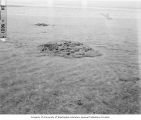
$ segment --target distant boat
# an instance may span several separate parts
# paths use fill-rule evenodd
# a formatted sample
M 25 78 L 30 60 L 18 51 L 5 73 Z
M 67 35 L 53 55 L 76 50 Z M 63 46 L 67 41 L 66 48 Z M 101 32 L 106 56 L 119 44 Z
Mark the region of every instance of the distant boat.
M 105 13 L 101 13 L 101 15 L 105 17 L 106 19 L 111 20 L 112 18 L 109 13 L 103 14 Z

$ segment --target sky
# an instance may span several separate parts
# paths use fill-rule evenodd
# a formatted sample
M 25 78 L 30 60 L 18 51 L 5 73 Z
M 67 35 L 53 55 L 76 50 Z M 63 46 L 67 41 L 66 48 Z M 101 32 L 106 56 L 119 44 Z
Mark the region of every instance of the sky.
M 123 7 L 128 8 L 126 7 L 133 8 L 131 7 L 135 8 L 138 7 L 136 8 L 141 8 L 141 0 L 7 0 L 7 4 L 10 5 L 22 5 L 29 6 L 27 5 L 32 6 L 30 5 L 37 6 L 46 6 L 61 5 L 72 6 L 76 6 L 80 7 L 80 5 L 86 6 L 87 1 L 88 1 L 90 6 L 93 7 L 91 6 L 98 7 L 105 7 L 103 6 L 110 7 Z M 136 2 L 139 1 L 140 1 L 140 3 Z
M 28 5 L 32 4 L 37 5 L 41 5 L 48 4 L 46 3 L 50 0 L 7 0 L 7 4 L 18 5 Z

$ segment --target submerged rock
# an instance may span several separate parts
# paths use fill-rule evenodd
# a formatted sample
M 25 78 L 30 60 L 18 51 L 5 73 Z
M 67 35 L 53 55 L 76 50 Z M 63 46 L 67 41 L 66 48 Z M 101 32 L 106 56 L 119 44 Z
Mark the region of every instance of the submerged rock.
M 40 50 L 41 53 L 45 53 L 45 55 L 50 56 L 58 56 L 68 58 L 75 58 L 90 57 L 94 57 L 103 55 L 99 52 L 100 51 L 95 50 L 92 48 L 88 46 L 83 44 L 83 43 L 71 41 L 60 41 L 58 42 L 49 42 L 45 44 L 39 46 Z

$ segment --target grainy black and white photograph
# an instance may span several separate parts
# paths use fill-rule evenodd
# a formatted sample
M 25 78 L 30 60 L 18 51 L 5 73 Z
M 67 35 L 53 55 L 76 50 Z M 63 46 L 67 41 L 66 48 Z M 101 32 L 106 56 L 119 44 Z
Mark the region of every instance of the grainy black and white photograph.
M 140 70 L 140 53 L 141 42 L 140 40 L 141 32 L 139 27 L 141 19 L 141 1 L 122 1 L 117 0 L 113 1 L 101 0 L 0 0 L 0 82 L 0 114 L 44 114 L 48 115 L 52 114 L 62 114 L 75 115 L 84 114 L 88 115 L 103 114 L 115 114 L 119 115 L 140 114 L 141 100 L 140 96 L 141 92 L 140 79 L 141 81 Z

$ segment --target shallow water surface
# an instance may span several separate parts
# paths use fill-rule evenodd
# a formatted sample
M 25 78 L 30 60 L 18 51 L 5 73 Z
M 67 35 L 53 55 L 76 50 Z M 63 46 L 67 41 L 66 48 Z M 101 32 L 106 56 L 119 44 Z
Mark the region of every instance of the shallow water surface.
M 133 10 L 112 10 L 94 9 L 50 8 L 38 8 L 10 7 L 8 10 L 8 40 L 5 42 L 0 41 L 0 113 L 4 114 L 69 114 L 132 114 L 139 113 L 139 101 L 140 86 L 138 85 L 140 81 L 138 59 L 138 33 L 137 22 L 138 24 L 137 12 Z M 84 58 L 68 59 L 61 57 L 45 56 L 41 56 L 36 46 L 52 41 L 59 41 L 61 40 L 76 41 L 85 43 L 91 47 L 100 51 L 103 55 L 98 57 L 88 58 Z M 42 23 L 49 24 L 49 26 L 36 26 L 37 23 Z M 112 19 L 109 19 L 104 15 L 108 13 Z

